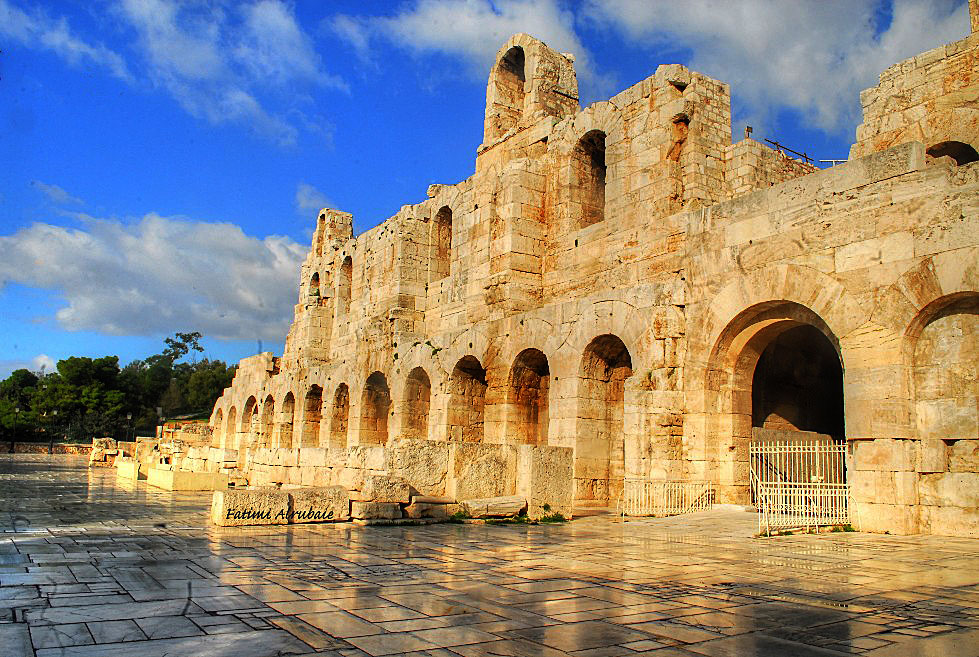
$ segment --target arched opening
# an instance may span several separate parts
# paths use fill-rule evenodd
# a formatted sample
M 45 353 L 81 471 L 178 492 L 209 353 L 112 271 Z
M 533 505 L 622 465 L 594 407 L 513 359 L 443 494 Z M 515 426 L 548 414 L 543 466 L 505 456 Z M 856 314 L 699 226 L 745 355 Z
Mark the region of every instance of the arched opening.
M 461 442 L 482 442 L 484 434 L 484 416 L 485 394 L 487 388 L 486 371 L 474 356 L 468 355 L 459 360 L 453 370 L 450 382 L 450 398 L 447 419 L 449 440 Z
M 515 46 L 507 51 L 499 61 L 493 73 L 493 91 L 491 105 L 487 109 L 489 115 L 487 119 L 487 141 L 493 141 L 519 125 L 524 109 L 525 102 L 526 62 L 523 47 Z
M 844 440 L 843 375 L 841 361 L 834 347 L 822 332 L 812 325 L 801 325 L 786 329 L 770 340 L 758 359 L 752 378 L 751 390 L 752 414 L 752 427 L 783 431 L 808 431 L 829 435 L 838 440 Z
M 451 265 L 452 221 L 452 210 L 447 206 L 443 206 L 437 213 L 432 225 L 433 265 L 432 281 L 437 281 L 450 275 Z
M 342 320 L 346 318 L 349 308 L 351 300 L 352 280 L 352 258 L 348 255 L 342 262 L 338 278 L 336 314 L 338 320 Z
M 575 499 L 582 502 L 608 505 L 614 502 L 622 490 L 625 467 L 624 414 L 625 406 L 624 402 L 625 382 L 633 373 L 631 355 L 623 341 L 615 335 L 607 334 L 594 338 L 585 349 L 579 374 L 578 427 L 574 459 L 575 481 Z
M 913 340 L 912 373 L 915 408 L 915 419 L 918 436 L 924 440 L 940 439 L 950 441 L 979 438 L 979 419 L 977 421 L 979 368 L 979 293 L 961 293 L 939 299 L 922 310 L 917 321 L 912 326 L 908 336 Z M 975 472 L 975 456 L 970 466 Z
M 335 392 L 333 406 L 331 415 L 330 434 L 330 447 L 339 448 L 345 448 L 347 445 L 349 406 L 349 390 L 347 384 L 341 383 Z
M 284 448 L 292 448 L 293 436 L 293 428 L 295 409 L 295 397 L 291 391 L 285 395 L 279 415 L 279 447 Z
M 325 213 L 321 213 L 318 217 L 315 244 L 315 253 L 317 257 L 321 257 L 323 252 L 326 217 Z
M 938 164 L 943 162 L 959 166 L 979 160 L 979 152 L 972 146 L 966 143 L 955 141 L 944 141 L 929 147 L 926 151 L 926 164 Z
M 320 297 L 320 278 L 318 272 L 314 272 L 309 283 L 307 296 L 309 304 L 318 304 Z
M 254 441 L 258 428 L 257 401 L 254 396 L 250 396 L 246 401 L 242 415 L 241 422 L 241 429 L 235 449 L 241 449 L 250 446 Z
M 262 408 L 261 433 L 259 443 L 260 446 L 266 448 L 271 447 L 271 442 L 273 433 L 274 403 L 274 399 L 272 395 L 268 395 L 266 398 Z
M 388 438 L 388 415 L 391 404 L 390 391 L 384 374 L 376 371 L 371 374 L 366 381 L 362 399 L 362 406 L 360 436 L 360 445 L 386 445 Z
M 221 444 L 222 448 L 229 449 L 236 449 L 236 432 L 237 412 L 236 407 L 232 406 L 228 412 L 222 438 Z
M 415 367 L 409 374 L 406 382 L 403 406 L 402 436 L 407 439 L 427 439 L 431 386 L 429 377 L 423 368 Z
M 224 418 L 223 409 L 219 408 L 215 413 L 212 428 L 211 440 L 210 445 L 213 447 L 220 447 L 223 437 L 224 425 L 223 427 Z
M 706 375 L 707 386 L 705 397 L 707 439 L 712 440 L 706 451 L 717 456 L 715 463 L 718 501 L 743 504 L 750 500 L 748 447 L 752 439 L 788 441 L 844 439 L 843 369 L 838 340 L 824 320 L 806 306 L 793 302 L 781 300 L 760 303 L 746 309 L 731 320 L 721 333 L 710 355 Z M 840 472 L 834 479 L 844 480 L 845 472 Z
M 508 391 L 507 406 L 509 414 L 507 428 L 509 436 L 519 444 L 538 445 L 546 445 L 548 434 L 548 404 L 550 375 L 547 358 L 540 350 L 531 348 L 521 351 L 516 358 L 510 373 Z
M 319 437 L 322 412 L 322 388 L 317 385 L 312 385 L 306 395 L 304 403 L 304 413 L 303 422 L 302 437 L 299 447 L 319 447 Z
M 578 226 L 582 228 L 603 221 L 605 217 L 605 193 L 606 183 L 605 132 L 593 130 L 585 134 L 578 142 L 572 154 L 572 192 L 579 207 Z

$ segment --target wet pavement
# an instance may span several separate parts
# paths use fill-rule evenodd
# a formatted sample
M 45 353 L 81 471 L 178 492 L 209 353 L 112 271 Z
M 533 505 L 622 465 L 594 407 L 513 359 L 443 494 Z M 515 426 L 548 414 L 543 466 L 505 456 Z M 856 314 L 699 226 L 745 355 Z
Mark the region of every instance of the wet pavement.
M 727 508 L 676 518 L 620 521 L 607 516 L 584 518 L 562 525 L 435 525 L 411 527 L 361 527 L 348 524 L 218 529 L 206 523 L 210 494 L 171 493 L 116 481 L 114 469 L 88 469 L 82 458 L 2 454 L 0 468 L 0 653 L 5 656 L 166 656 L 377 655 L 600 657 L 645 654 L 667 657 L 767 655 L 979 655 L 979 540 L 925 536 L 905 537 L 844 532 L 755 539 L 756 515 Z

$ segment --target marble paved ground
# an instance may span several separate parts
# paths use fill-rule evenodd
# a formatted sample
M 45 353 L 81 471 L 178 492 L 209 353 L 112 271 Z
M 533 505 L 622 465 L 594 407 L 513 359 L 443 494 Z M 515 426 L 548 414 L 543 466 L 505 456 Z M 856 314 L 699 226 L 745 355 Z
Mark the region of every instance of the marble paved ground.
M 258 528 L 215 528 L 205 523 L 209 495 L 168 493 L 116 482 L 113 469 L 89 469 L 76 457 L 2 455 L 0 463 L 0 655 L 173 657 L 184 655 L 251 657 L 299 654 L 457 656 L 609 656 L 643 654 L 671 657 L 766 655 L 979 655 L 979 540 L 932 537 L 902 537 L 846 533 L 754 539 L 755 515 L 725 509 L 673 519 L 643 519 L 622 523 L 603 516 L 552 526 L 435 525 L 420 527 L 356 527 L 349 524 Z

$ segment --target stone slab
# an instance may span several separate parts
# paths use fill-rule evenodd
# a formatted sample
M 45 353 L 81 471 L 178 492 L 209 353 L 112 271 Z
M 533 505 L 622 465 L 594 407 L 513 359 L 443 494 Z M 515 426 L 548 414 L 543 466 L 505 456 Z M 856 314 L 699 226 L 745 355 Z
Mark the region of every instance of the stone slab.
M 201 472 L 191 472 L 176 470 L 167 470 L 159 468 L 151 468 L 147 475 L 147 485 L 174 491 L 197 491 L 220 490 L 227 488 L 228 484 L 228 478 L 226 474 Z

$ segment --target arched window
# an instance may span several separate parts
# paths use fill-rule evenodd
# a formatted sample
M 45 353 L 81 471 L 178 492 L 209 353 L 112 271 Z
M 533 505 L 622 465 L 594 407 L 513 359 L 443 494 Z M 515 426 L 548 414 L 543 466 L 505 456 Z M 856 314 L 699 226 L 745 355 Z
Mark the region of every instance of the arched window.
M 294 415 L 295 411 L 295 399 L 293 393 L 289 392 L 284 399 L 282 407 L 279 414 L 279 447 L 286 448 L 292 448 Z
M 969 163 L 979 160 L 979 154 L 974 147 L 966 143 L 955 141 L 947 141 L 933 145 L 926 150 L 926 155 L 929 163 L 945 158 L 949 158 L 957 166 L 963 165 Z
M 320 297 L 320 279 L 318 271 L 313 273 L 308 288 L 308 300 L 310 304 L 318 304 Z
M 391 404 L 390 391 L 385 377 L 383 373 L 375 371 L 368 378 L 363 391 L 360 436 L 360 445 L 386 445 L 388 438 L 388 415 Z
M 267 448 L 271 447 L 271 443 L 274 425 L 273 424 L 274 399 L 272 395 L 268 395 L 265 400 L 262 410 L 261 431 L 259 442 L 259 446 Z
M 416 367 L 410 372 L 406 382 L 402 411 L 403 415 L 402 436 L 408 439 L 428 439 L 428 423 L 431 388 L 430 378 L 424 369 L 420 367 Z
M 449 276 L 450 272 L 452 233 L 452 210 L 447 206 L 443 206 L 436 214 L 432 227 L 433 234 L 432 238 L 434 266 L 432 282 Z
M 492 74 L 492 97 L 487 108 L 486 141 L 494 141 L 518 125 L 524 111 L 526 74 L 525 69 L 525 54 L 523 48 L 515 46 L 507 51 L 499 61 Z
M 508 395 L 508 410 L 509 414 L 508 431 L 519 444 L 546 445 L 548 432 L 548 406 L 550 373 L 546 356 L 539 349 L 525 349 L 515 359 L 510 375 Z
M 482 442 L 484 433 L 484 417 L 485 393 L 487 388 L 486 371 L 475 357 L 470 355 L 459 360 L 452 373 L 450 385 L 450 400 L 447 419 L 449 440 L 464 442 Z
M 329 447 L 336 448 L 345 448 L 347 443 L 349 408 L 349 390 L 347 384 L 341 383 L 337 388 L 334 397 L 333 409 L 331 414 L 330 435 L 330 442 Z
M 352 280 L 352 258 L 348 255 L 343 261 L 340 270 L 340 274 L 338 278 L 337 297 L 337 319 L 344 319 L 348 313 L 351 300 Z
M 572 184 L 577 203 L 580 209 L 579 229 L 605 220 L 605 191 L 606 183 L 605 132 L 594 130 L 585 134 L 579 141 L 572 154 Z
M 319 440 L 320 426 L 322 411 L 322 388 L 317 385 L 312 385 L 307 393 L 304 404 L 304 413 L 302 434 L 302 438 L 300 442 L 300 447 L 319 447 Z

